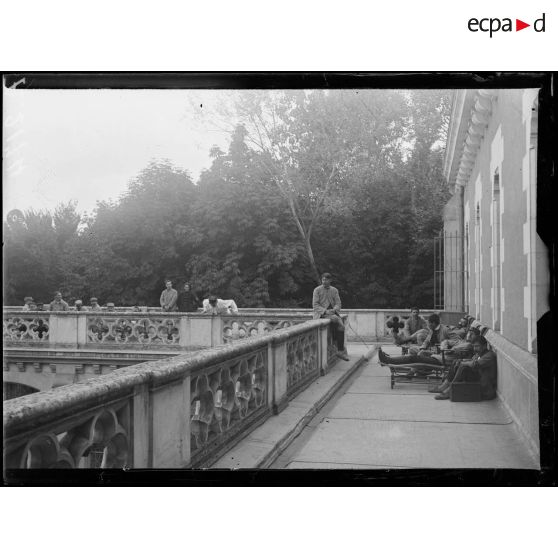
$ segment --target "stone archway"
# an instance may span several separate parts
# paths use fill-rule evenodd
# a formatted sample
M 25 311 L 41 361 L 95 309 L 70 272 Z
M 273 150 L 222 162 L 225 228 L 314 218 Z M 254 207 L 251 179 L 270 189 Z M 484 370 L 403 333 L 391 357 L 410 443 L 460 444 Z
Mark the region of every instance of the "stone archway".
M 3 382 L 3 400 L 7 400 L 38 392 L 39 390 L 27 385 L 22 384 L 13 382 Z

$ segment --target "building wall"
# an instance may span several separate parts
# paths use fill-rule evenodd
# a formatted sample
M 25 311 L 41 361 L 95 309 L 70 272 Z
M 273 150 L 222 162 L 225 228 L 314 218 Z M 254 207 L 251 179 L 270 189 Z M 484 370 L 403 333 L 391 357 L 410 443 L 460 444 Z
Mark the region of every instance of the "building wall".
M 467 294 L 470 312 L 514 343 L 526 350 L 530 350 L 529 341 L 528 317 L 531 307 L 528 287 L 528 252 L 523 248 L 526 241 L 524 224 L 529 222 L 527 195 L 531 189 L 530 183 L 524 188 L 524 180 L 529 181 L 529 170 L 523 167 L 529 164 L 529 148 L 527 127 L 531 126 L 531 105 L 524 102 L 524 90 L 502 90 L 493 104 L 492 116 L 479 150 L 474 167 L 464 193 L 465 218 L 469 231 L 468 271 L 469 275 Z M 494 177 L 497 172 L 499 176 L 500 194 L 500 205 L 498 214 L 500 219 L 500 256 L 497 262 L 493 231 L 495 218 L 494 211 Z M 494 284 L 494 268 L 499 265 L 501 272 L 501 287 L 499 293 Z M 500 312 L 496 312 L 496 299 L 499 295 Z M 477 203 L 480 212 L 477 218 Z
M 474 165 L 463 189 L 464 228 L 465 232 L 464 263 L 466 270 L 465 304 L 470 313 L 492 329 L 487 335 L 498 361 L 498 395 L 527 441 L 535 455 L 539 453 L 538 392 L 538 373 L 536 350 L 536 322 L 548 310 L 548 292 L 549 278 L 546 248 L 536 233 L 537 131 L 537 90 L 498 90 L 496 99 L 492 101 L 491 113 L 474 161 Z M 452 227 L 455 221 L 448 205 L 446 227 Z M 466 111 L 459 117 L 466 120 L 471 118 L 471 111 Z

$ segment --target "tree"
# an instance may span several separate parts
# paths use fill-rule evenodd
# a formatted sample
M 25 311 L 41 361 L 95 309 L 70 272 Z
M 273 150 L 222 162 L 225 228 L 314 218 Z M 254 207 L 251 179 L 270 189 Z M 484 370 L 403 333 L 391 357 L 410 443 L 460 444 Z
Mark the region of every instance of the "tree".
M 201 241 L 197 230 L 193 223 L 193 211 L 197 190 L 186 171 L 177 168 L 168 161 L 153 161 L 134 178 L 130 181 L 128 190 L 117 203 L 99 203 L 94 215 L 86 224 L 72 250 L 72 257 L 68 264 L 75 276 L 84 278 L 81 284 L 83 296 L 95 295 L 103 300 L 126 305 L 158 304 L 159 296 L 165 277 L 175 281 L 184 276 L 184 267 L 193 246 Z
M 364 161 L 369 166 L 389 166 L 400 158 L 402 124 L 406 116 L 404 98 L 397 92 L 290 91 L 275 92 L 250 91 L 239 94 L 231 110 L 221 112 L 222 120 L 243 124 L 246 141 L 259 155 L 256 160 L 266 172 L 280 195 L 286 203 L 291 217 L 303 243 L 315 280 L 319 280 L 320 275 L 312 246 L 313 233 L 344 174 L 350 173 L 351 167 Z
M 432 239 L 442 226 L 442 208 L 449 195 L 442 174 L 442 148 L 449 106 L 448 92 L 348 91 L 245 92 L 234 97 L 231 110 L 219 115 L 231 133 L 228 149 L 211 148 L 212 163 L 195 185 L 186 171 L 165 160 L 152 162 L 130 181 L 127 192 L 116 202 L 101 202 L 91 216 L 78 215 L 74 202 L 58 207 L 53 213 L 12 211 L 4 224 L 7 302 L 20 303 L 25 294 L 48 299 L 57 288 L 70 298 L 94 297 L 124 305 L 156 305 L 166 277 L 176 282 L 187 279 L 199 295 L 215 294 L 236 299 L 241 306 L 308 306 L 320 271 L 332 271 L 346 306 L 395 307 L 432 304 Z
M 287 210 L 276 190 L 270 187 L 270 179 L 255 159 L 260 155 L 245 144 L 246 132 L 243 126 L 238 126 L 232 135 L 228 153 L 214 149 L 212 167 L 201 175 L 199 182 L 199 196 L 196 207 L 196 224 L 204 242 L 188 262 L 188 272 L 197 289 L 205 296 L 212 292 L 233 298 L 242 306 L 288 305 L 298 303 L 297 295 L 308 276 L 308 267 L 304 263 L 304 253 L 291 222 Z
M 405 182 L 411 193 L 411 210 L 412 234 L 407 276 L 403 286 L 414 303 L 424 306 L 431 305 L 433 298 L 433 238 L 442 228 L 443 208 L 450 196 L 443 173 L 443 147 L 446 135 L 450 109 L 450 91 L 422 91 L 418 90 L 412 92 L 409 99 L 412 117 L 410 128 L 413 147 L 405 166 L 402 170 Z
M 54 224 L 52 214 L 47 211 L 27 210 L 29 211 L 16 213 L 12 212 L 4 225 L 4 261 L 6 269 L 5 294 L 6 299 L 9 304 L 20 304 L 24 296 L 33 296 L 36 301 L 50 301 L 55 290 L 61 289 L 62 285 L 61 262 L 61 254 L 59 240 Z

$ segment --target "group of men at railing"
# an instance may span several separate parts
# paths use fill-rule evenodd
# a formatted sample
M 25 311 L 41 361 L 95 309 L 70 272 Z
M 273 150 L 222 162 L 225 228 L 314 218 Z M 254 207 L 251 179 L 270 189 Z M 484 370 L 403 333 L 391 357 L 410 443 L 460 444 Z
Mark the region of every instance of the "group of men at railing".
M 430 389 L 429 392 L 436 393 L 435 399 L 440 400 L 449 399 L 452 385 L 461 382 L 480 383 L 481 398 L 487 400 L 496 398 L 496 355 L 490 348 L 484 335 L 488 329 L 473 317 L 467 315 L 461 318 L 457 326 L 453 327 L 441 324 L 439 315 L 434 313 L 429 316 L 427 322 L 421 317 L 419 308 L 412 308 L 410 318 L 404 323 L 394 317 L 387 325 L 391 328 L 395 344 L 403 347 L 403 355 L 395 357 L 389 356 L 379 347 L 378 356 L 381 363 L 388 365 L 425 365 L 420 373 L 417 368 L 409 372 L 407 376 L 411 379 L 416 375 L 428 373 L 429 367 L 447 366 L 447 372 L 441 384 Z
M 341 302 L 338 290 L 331 285 L 332 279 L 330 273 L 323 273 L 320 285 L 313 290 L 313 319 L 329 318 L 335 342 L 337 346 L 337 356 L 344 360 L 349 360 L 345 343 L 345 330 L 344 319 L 340 316 Z M 165 282 L 165 287 L 160 296 L 160 307 L 163 312 L 198 312 L 200 300 L 192 290 L 189 282 L 185 282 L 180 293 L 174 289 L 172 281 L 168 279 Z M 36 304 L 32 297 L 25 297 L 23 311 L 40 311 L 63 312 L 71 310 L 82 312 L 86 311 L 95 312 L 117 312 L 114 303 L 108 302 L 104 308 L 99 305 L 97 297 L 91 297 L 89 307 L 84 306 L 81 299 L 75 300 L 73 309 L 62 297 L 61 291 L 57 291 L 52 302 L 48 304 L 40 303 Z M 201 313 L 212 315 L 238 314 L 238 307 L 233 299 L 221 299 L 214 295 L 209 295 L 202 302 Z M 142 312 L 139 306 L 133 306 L 131 312 Z
M 72 308 L 63 298 L 60 291 L 55 291 L 53 300 L 49 303 L 35 302 L 33 297 L 27 295 L 24 299 L 23 311 L 63 312 L 68 311 L 89 312 L 116 312 L 116 305 L 112 302 L 107 302 L 104 307 L 100 306 L 97 297 L 90 297 L 90 306 L 85 306 L 82 299 L 76 299 Z M 199 312 L 199 299 L 192 290 L 188 282 L 184 283 L 183 290 L 179 293 L 172 287 L 172 281 L 166 279 L 165 287 L 160 296 L 161 312 Z M 238 308 L 233 299 L 223 299 L 210 295 L 202 301 L 201 313 L 214 315 L 229 314 L 238 314 Z M 131 307 L 131 312 L 142 312 L 140 306 L 136 305 Z
M 173 287 L 172 281 L 167 279 L 165 282 L 165 287 L 160 296 L 160 303 L 162 311 L 167 312 L 197 312 L 200 300 L 192 290 L 190 284 L 185 282 L 182 290 L 179 294 Z M 238 308 L 234 300 L 230 299 L 221 299 L 214 295 L 210 295 L 202 301 L 202 313 L 214 315 L 229 314 L 238 314 Z
M 63 299 L 60 291 L 56 291 L 54 294 L 54 299 L 49 303 L 39 302 L 35 302 L 33 297 L 27 295 L 24 299 L 24 304 L 21 311 L 40 312 L 63 312 L 72 310 L 77 311 L 91 311 L 95 312 L 104 311 L 115 311 L 115 303 L 109 302 L 104 309 L 98 303 L 98 298 L 94 297 L 90 297 L 90 306 L 88 307 L 84 306 L 82 299 L 76 299 L 73 308 Z

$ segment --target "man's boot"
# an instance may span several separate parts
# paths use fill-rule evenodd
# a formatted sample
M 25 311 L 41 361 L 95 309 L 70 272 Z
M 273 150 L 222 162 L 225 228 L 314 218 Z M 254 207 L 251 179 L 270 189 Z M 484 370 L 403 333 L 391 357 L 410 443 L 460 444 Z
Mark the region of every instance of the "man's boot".
M 341 349 L 343 350 L 338 350 L 337 355 L 337 357 L 343 360 L 348 361 L 350 360 L 347 353 L 346 349 Z
M 449 386 L 450 385 L 448 381 L 444 380 L 442 383 L 429 389 L 428 392 L 433 393 L 440 393 L 446 390 Z
M 378 359 L 380 363 L 387 364 L 387 359 L 389 355 L 388 355 L 382 351 L 381 345 L 378 349 Z
M 340 331 L 337 331 L 337 337 L 336 335 L 338 348 L 337 356 L 343 360 L 348 361 L 349 359 L 345 346 L 345 343 L 344 330 Z
M 448 387 L 447 389 L 437 394 L 435 397 L 436 400 L 446 400 L 450 399 L 450 390 Z

